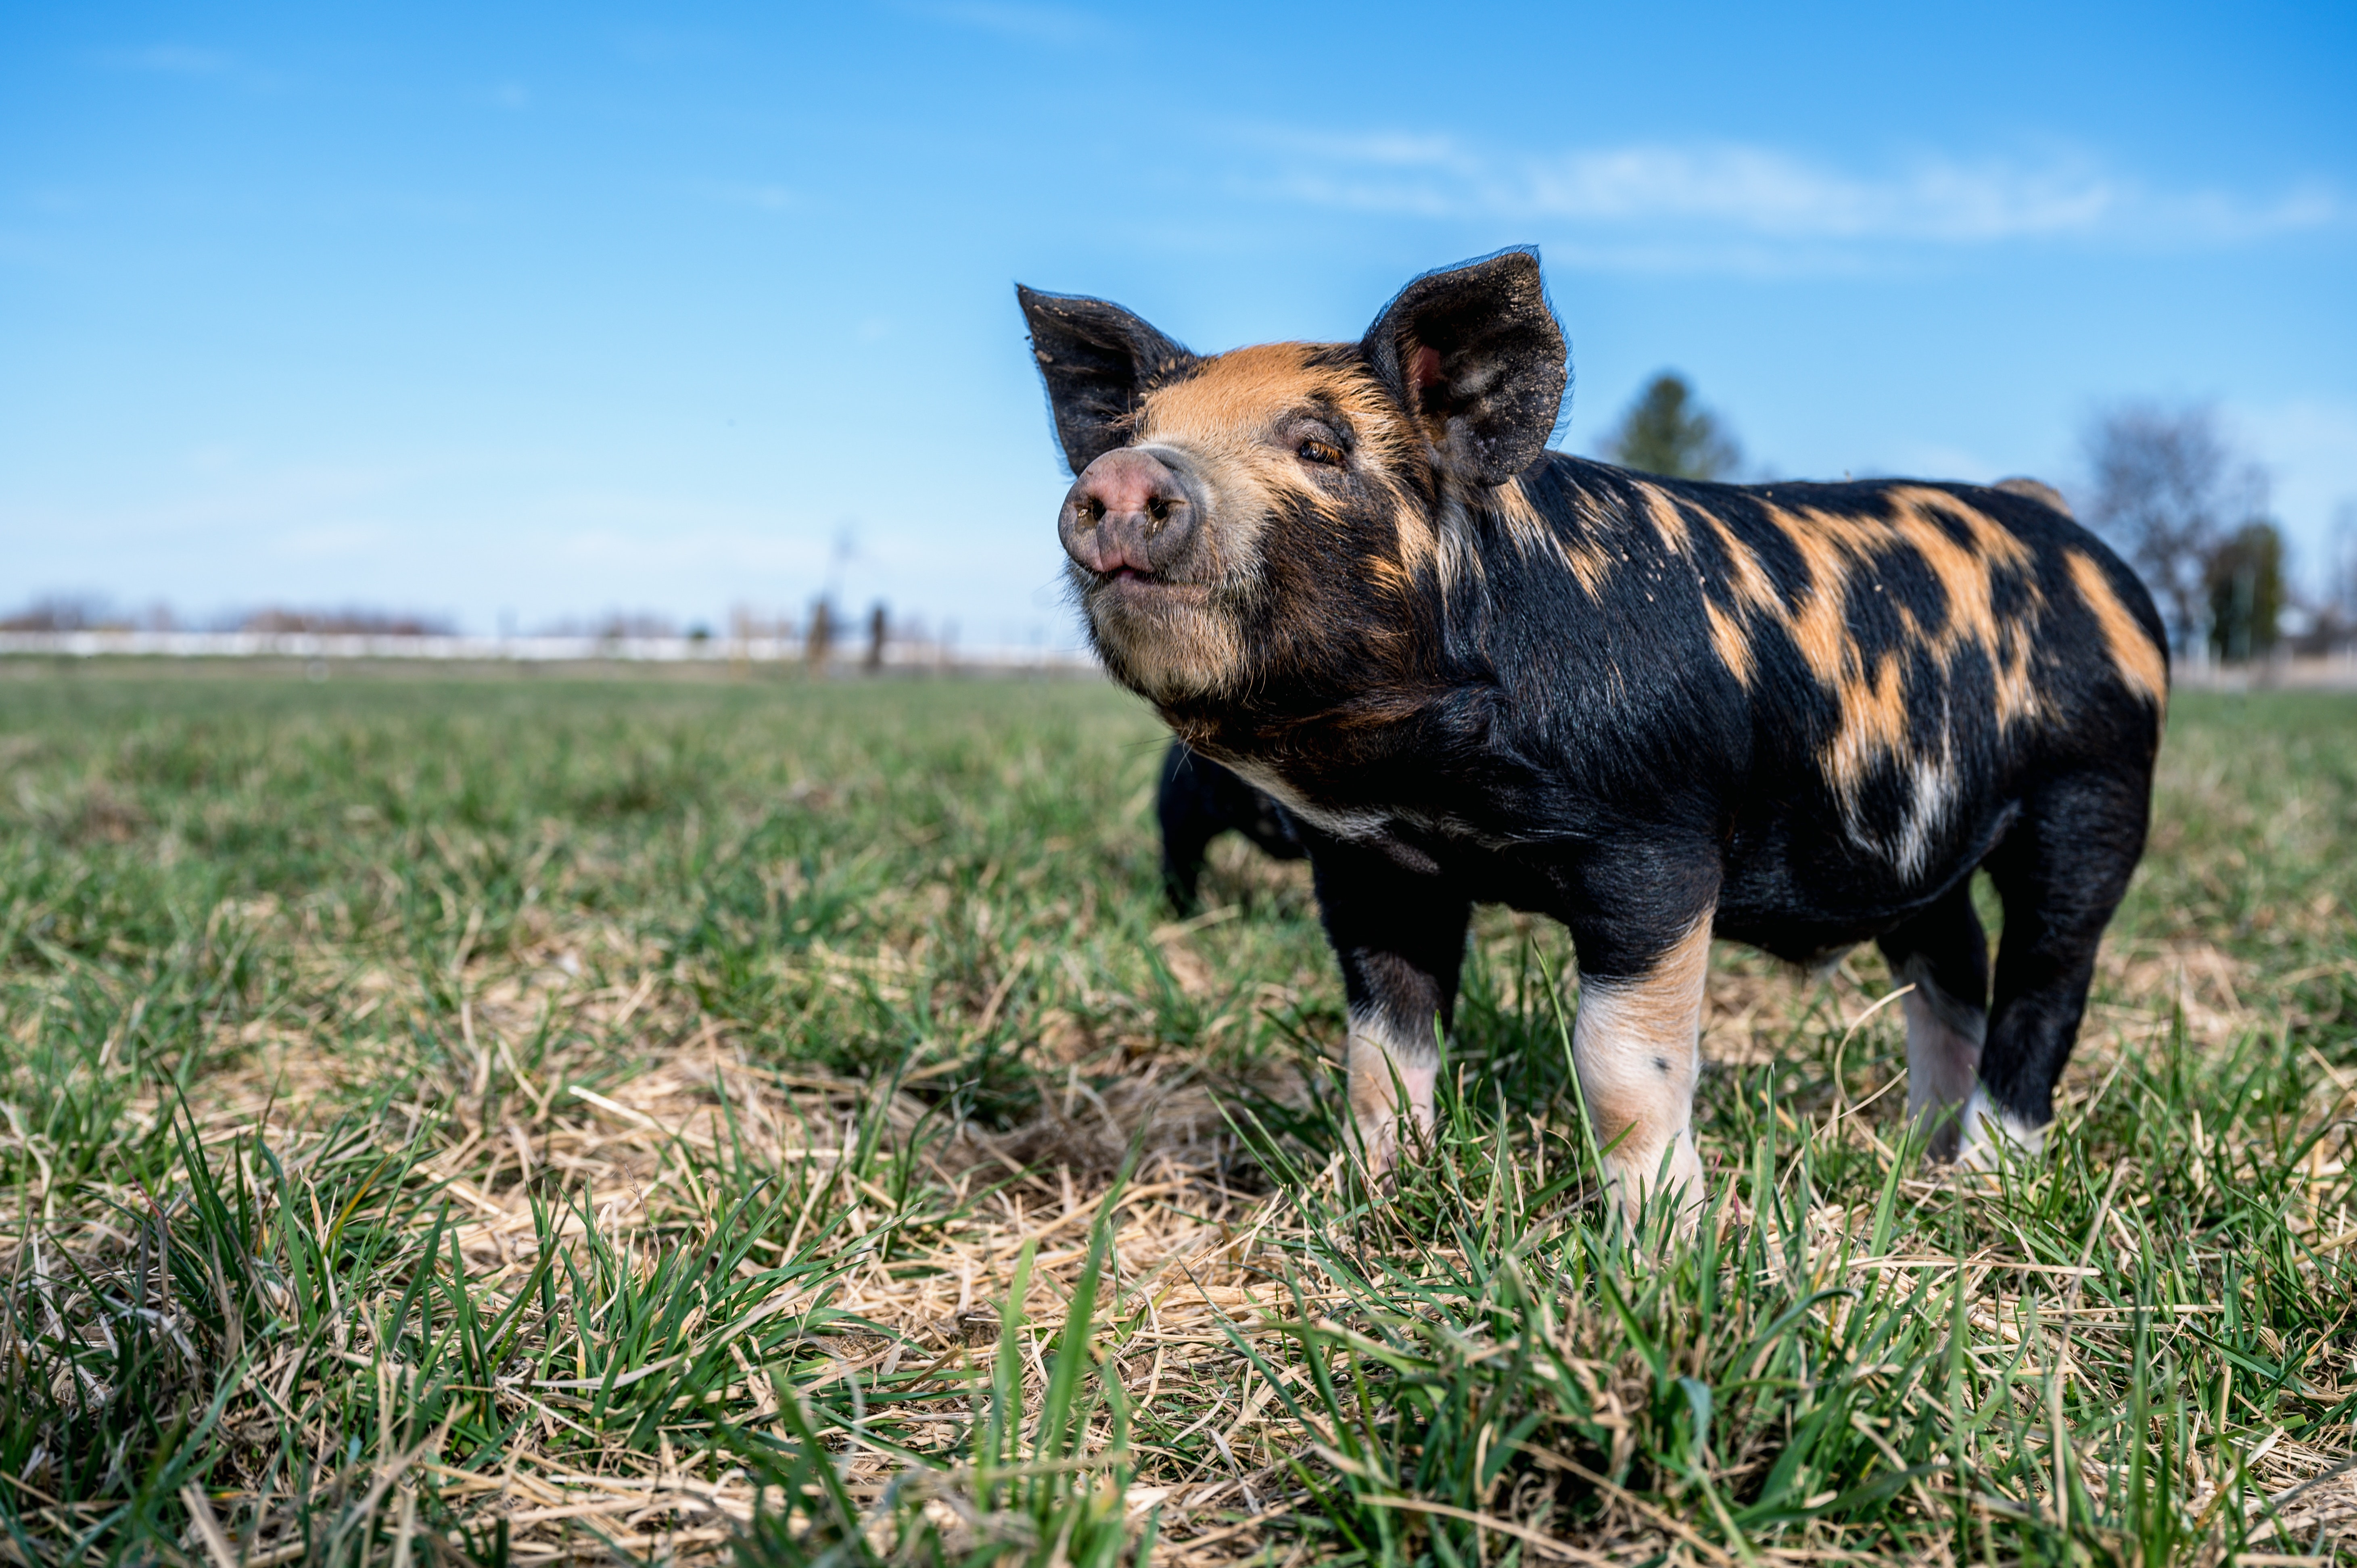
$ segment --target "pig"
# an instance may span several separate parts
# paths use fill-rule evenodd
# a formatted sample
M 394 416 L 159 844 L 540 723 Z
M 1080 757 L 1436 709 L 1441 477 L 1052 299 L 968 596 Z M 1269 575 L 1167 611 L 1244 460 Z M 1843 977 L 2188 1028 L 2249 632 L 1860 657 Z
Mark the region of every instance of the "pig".
M 1356 1142 L 1377 1176 L 1433 1131 L 1436 1080 L 1475 903 L 1549 915 L 1569 929 L 1580 977 L 1573 1057 L 1611 1198 L 1630 1219 L 1665 1208 L 1690 1225 L 1705 1190 L 1692 1114 L 1709 943 L 1723 938 L 1806 965 L 1874 940 L 1903 986 L 1910 1125 L 1929 1158 L 1983 1165 L 2039 1155 L 2090 987 L 2099 940 L 2142 854 L 2170 675 L 2162 628 L 2146 589 L 2114 553 L 2050 503 L 2013 489 L 1920 480 L 1729 485 L 1653 478 L 1552 450 L 1568 385 L 1567 350 L 1534 249 L 1513 249 L 1410 281 L 1356 343 L 1279 342 L 1198 356 L 1127 310 L 1096 298 L 1017 290 L 1071 483 L 1058 517 L 1071 587 L 1101 663 L 1190 746 L 1280 801 L 1298 824 L 1347 1001 L 1346 1079 Z M 1986 867 L 2005 911 L 1994 975 L 1970 881 Z
M 1184 917 L 1196 913 L 1201 868 L 1207 846 L 1226 831 L 1238 831 L 1265 853 L 1280 861 L 1297 861 L 1308 854 L 1297 827 L 1283 806 L 1221 765 L 1193 754 L 1181 740 L 1173 739 L 1166 752 L 1157 795 L 1157 813 L 1163 845 L 1163 877 L 1166 895 L 1175 914 Z

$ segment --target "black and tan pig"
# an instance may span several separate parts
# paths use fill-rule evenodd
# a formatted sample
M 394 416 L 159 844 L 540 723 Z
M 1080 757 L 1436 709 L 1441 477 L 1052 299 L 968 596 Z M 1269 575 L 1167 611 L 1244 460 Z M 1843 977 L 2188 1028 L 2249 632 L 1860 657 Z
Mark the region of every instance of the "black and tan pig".
M 1492 901 L 1555 917 L 1571 931 L 1581 977 L 1575 1062 L 1616 1196 L 1631 1211 L 1665 1183 L 1690 1213 L 1704 1178 L 1690 1127 L 1706 965 L 1714 936 L 1805 964 L 1873 940 L 1905 983 L 1910 1109 L 1937 1158 L 2036 1153 L 2084 1006 L 2099 939 L 2141 854 L 2169 675 L 2160 626 L 2145 589 L 2114 554 L 2055 507 L 2018 490 L 1915 480 L 1738 486 L 1663 480 L 1548 450 L 1567 385 L 1566 350 L 1533 252 L 1513 251 L 1415 279 L 1351 343 L 1281 342 L 1200 356 L 1112 303 L 1019 290 L 1071 483 L 1058 521 L 1072 587 L 1104 668 L 1155 707 L 1181 741 L 1280 800 L 1299 827 L 1348 997 L 1350 1098 L 1369 1159 L 1381 1169 L 1432 1125 L 1436 1078 L 1474 904 Z M 1994 970 L 1969 891 L 1975 869 L 1989 871 L 2006 915 Z

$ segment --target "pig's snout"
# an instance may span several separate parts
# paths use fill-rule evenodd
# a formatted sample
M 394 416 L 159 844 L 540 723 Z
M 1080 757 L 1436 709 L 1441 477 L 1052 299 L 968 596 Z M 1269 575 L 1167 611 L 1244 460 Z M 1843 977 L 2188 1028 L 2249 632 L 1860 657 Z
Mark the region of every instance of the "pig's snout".
M 1060 519 L 1060 539 L 1069 556 L 1086 570 L 1102 575 L 1162 575 L 1185 557 L 1193 540 L 1201 510 L 1179 473 L 1149 451 L 1121 447 L 1099 456 L 1082 472 L 1068 493 Z

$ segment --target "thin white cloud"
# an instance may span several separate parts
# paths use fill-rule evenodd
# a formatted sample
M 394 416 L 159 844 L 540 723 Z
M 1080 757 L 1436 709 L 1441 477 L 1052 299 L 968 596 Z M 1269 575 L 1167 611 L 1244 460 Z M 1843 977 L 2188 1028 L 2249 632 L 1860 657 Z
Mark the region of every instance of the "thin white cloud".
M 98 64 L 110 69 L 199 81 L 221 82 L 250 91 L 271 91 L 281 85 L 279 78 L 223 49 L 167 41 L 134 49 L 107 52 L 95 57 Z
M 1025 41 L 1065 48 L 1108 40 L 1115 31 L 1103 17 L 1071 6 L 1025 3 L 1020 0 L 936 0 L 909 6 L 916 14 L 936 20 Z
M 1891 242 L 1956 246 L 2043 239 L 2108 239 L 2166 243 L 2233 243 L 2352 224 L 2357 205 L 2321 180 L 2264 198 L 2214 189 L 2163 190 L 2112 170 L 2087 155 L 2063 155 L 2039 160 L 1924 156 L 1872 174 L 1835 166 L 1774 147 L 1730 142 L 1637 144 L 1535 154 L 1498 151 L 1451 136 L 1386 133 L 1343 136 L 1282 131 L 1255 137 L 1277 154 L 1278 167 L 1251 182 L 1271 196 L 1350 210 L 1452 220 L 1577 224 L 1607 252 L 1674 262 L 1696 241 L 1789 246 Z
M 781 212 L 791 210 L 801 205 L 802 197 L 789 187 L 773 183 L 753 182 L 702 181 L 695 186 L 696 192 L 709 200 L 770 212 Z
M 238 69 L 234 57 L 220 50 L 174 44 L 159 44 L 115 57 L 115 62 L 127 69 L 191 76 L 216 76 L 227 74 Z

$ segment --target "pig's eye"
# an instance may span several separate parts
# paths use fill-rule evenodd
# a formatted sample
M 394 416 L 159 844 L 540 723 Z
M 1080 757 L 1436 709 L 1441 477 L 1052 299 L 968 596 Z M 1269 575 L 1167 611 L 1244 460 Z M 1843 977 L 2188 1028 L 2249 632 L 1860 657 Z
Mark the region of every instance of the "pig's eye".
M 1323 466 L 1341 467 L 1345 459 L 1343 452 L 1336 446 L 1318 438 L 1306 438 L 1297 448 L 1297 456 L 1306 462 Z

